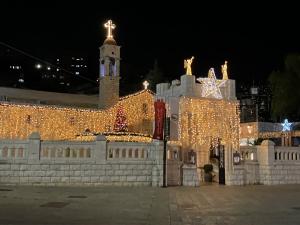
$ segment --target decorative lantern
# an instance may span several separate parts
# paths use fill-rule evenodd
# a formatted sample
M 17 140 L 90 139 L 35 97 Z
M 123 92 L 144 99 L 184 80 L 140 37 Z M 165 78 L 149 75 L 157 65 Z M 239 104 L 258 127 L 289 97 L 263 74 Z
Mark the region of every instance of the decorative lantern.
M 237 152 L 233 153 L 233 164 L 235 165 L 239 165 L 241 160 L 241 158 L 240 153 L 236 151 Z

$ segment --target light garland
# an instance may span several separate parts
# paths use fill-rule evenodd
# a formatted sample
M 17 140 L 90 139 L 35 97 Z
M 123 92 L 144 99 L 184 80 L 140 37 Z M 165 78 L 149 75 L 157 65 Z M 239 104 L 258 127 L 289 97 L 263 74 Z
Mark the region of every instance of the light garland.
M 128 127 L 129 131 L 152 134 L 152 125 L 154 118 L 154 96 L 150 90 L 144 90 L 134 94 L 120 98 L 120 100 L 115 106 L 105 110 L 68 108 L 64 107 L 47 106 L 4 103 L 0 103 L 0 139 L 27 139 L 30 134 L 35 131 L 39 132 L 42 140 L 67 140 L 74 139 L 77 135 L 82 133 L 86 130 L 97 133 L 113 130 L 117 110 L 121 104 L 126 112 Z
M 185 97 L 180 99 L 179 113 L 179 140 L 182 142 L 183 146 L 191 148 L 194 145 L 204 145 L 209 147 L 210 141 L 214 138 L 221 138 L 222 143 L 235 149 L 239 149 L 239 105 L 237 101 L 222 100 L 201 98 L 197 99 Z
M 150 143 L 152 140 L 152 136 L 148 134 L 144 134 L 131 132 L 103 132 L 105 133 L 97 134 L 90 133 L 88 134 L 78 135 L 75 139 L 75 140 L 84 141 L 95 141 L 97 135 L 104 135 L 108 141 L 121 142 L 139 142 Z

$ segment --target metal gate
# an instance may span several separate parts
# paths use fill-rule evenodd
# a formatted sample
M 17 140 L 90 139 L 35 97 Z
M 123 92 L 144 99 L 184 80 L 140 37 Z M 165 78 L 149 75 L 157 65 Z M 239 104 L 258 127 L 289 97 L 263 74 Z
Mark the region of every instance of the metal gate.
M 168 159 L 167 162 L 167 185 L 170 186 L 178 186 L 182 185 L 182 162 L 177 159 Z

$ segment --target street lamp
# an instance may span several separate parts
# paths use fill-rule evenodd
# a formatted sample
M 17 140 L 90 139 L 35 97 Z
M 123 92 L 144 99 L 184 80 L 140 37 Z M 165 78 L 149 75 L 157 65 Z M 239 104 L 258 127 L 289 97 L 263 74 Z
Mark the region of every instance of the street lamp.
M 38 64 L 35 65 L 36 69 L 41 69 L 42 67 L 42 65 L 38 63 Z

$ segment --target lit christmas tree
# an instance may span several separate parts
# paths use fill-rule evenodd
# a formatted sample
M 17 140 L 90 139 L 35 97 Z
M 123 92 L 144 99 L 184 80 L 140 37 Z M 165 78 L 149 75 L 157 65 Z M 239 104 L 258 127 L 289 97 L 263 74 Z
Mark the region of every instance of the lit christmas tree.
M 126 114 L 125 116 L 124 110 L 122 106 L 120 106 L 117 111 L 116 119 L 115 122 L 114 127 L 114 131 L 119 132 L 124 132 L 128 131 L 127 123 L 126 118 Z

